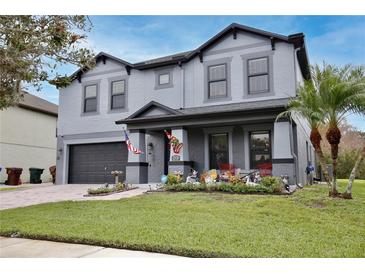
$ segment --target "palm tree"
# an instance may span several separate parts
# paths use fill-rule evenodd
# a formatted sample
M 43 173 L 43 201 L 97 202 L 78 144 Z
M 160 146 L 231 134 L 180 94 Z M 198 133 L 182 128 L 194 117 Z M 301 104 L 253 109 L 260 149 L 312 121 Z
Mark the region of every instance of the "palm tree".
M 287 106 L 287 110 L 281 113 L 277 116 L 276 121 L 283 117 L 288 117 L 293 118 L 299 116 L 305 119 L 309 124 L 311 130 L 310 135 L 310 139 L 313 146 L 318 157 L 319 161 L 325 179 L 330 189 L 331 185 L 327 169 L 326 161 L 321 148 L 321 142 L 322 138 L 319 132 L 319 126 L 323 123 L 324 119 L 324 114 L 321 109 L 321 100 L 316 91 L 312 81 L 308 80 L 299 88 L 298 92 L 297 97 L 291 98 Z
M 341 138 L 341 133 L 338 125 L 344 120 L 347 115 L 352 113 L 361 114 L 365 114 L 365 92 L 364 69 L 363 67 L 359 67 L 355 68 L 349 65 L 342 68 L 337 68 L 333 66 L 324 64 L 322 69 L 317 65 L 313 67 L 313 81 L 315 88 L 318 92 L 320 99 L 320 107 L 325 115 L 325 120 L 328 124 L 328 129 L 326 133 L 326 138 L 331 147 L 331 155 L 333 167 L 333 175 L 332 188 L 330 192 L 331 196 L 338 196 L 336 179 L 337 181 L 337 168 L 338 148 Z

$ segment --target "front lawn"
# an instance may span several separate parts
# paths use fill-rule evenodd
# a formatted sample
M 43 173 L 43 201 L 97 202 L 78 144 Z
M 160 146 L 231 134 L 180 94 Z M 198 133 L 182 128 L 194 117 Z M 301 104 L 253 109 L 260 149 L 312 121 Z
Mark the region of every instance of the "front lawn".
M 0 187 L 0 191 L 7 191 L 14 190 L 23 189 L 26 187 L 22 186 L 17 186 L 19 187 Z
M 322 185 L 307 187 L 290 196 L 272 196 L 213 193 L 154 193 L 116 201 L 59 202 L 0 211 L 0 235 L 7 236 L 14 234 L 20 237 L 55 240 L 69 242 L 84 243 L 197 257 L 365 257 L 365 180 L 354 182 L 354 200 L 333 199 L 327 197 L 327 187 Z

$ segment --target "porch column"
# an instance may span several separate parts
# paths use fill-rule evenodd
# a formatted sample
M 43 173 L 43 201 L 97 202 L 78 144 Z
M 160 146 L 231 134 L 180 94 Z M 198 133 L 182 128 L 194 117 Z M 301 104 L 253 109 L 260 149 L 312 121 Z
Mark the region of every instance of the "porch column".
M 126 182 L 132 184 L 144 184 L 148 183 L 148 164 L 146 161 L 146 155 L 145 134 L 145 130 L 130 130 L 128 136 L 131 142 L 134 146 L 142 151 L 142 154 L 135 154 L 128 150 L 128 162 L 126 168 Z
M 188 133 L 186 129 L 182 127 L 177 128 L 172 128 L 171 132 L 172 136 L 176 137 L 178 141 L 181 145 L 180 149 L 172 144 L 170 146 L 170 160 L 168 166 L 169 173 L 173 173 L 177 171 L 183 172 L 184 180 L 190 172 L 190 168 L 194 165 L 190 160 L 189 156 L 189 152 Z
M 273 138 L 273 147 L 272 168 L 272 172 L 273 176 L 289 175 L 289 181 L 291 184 L 295 183 L 296 177 L 296 171 L 295 164 L 292 152 L 292 145 L 291 126 L 289 121 L 279 121 L 274 123 Z

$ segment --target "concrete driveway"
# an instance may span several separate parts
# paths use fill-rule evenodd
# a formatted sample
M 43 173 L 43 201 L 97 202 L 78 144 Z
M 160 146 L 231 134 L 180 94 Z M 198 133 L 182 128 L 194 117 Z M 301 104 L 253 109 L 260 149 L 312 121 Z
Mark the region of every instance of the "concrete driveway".
M 64 185 L 42 184 L 40 185 L 28 186 L 14 190 L 0 191 L 0 210 L 12 208 L 23 207 L 37 204 L 70 200 L 76 201 L 89 200 L 118 200 L 118 199 L 131 197 L 139 195 L 147 191 L 147 188 L 140 188 L 128 191 L 105 196 L 91 197 L 84 197 L 83 195 L 87 194 L 87 189 L 99 187 L 101 185 L 75 184 Z
M 84 245 L 78 244 L 71 244 L 58 242 L 35 240 L 20 238 L 10 238 L 0 237 L 0 257 L 3 258 L 90 258 L 113 257 L 178 257 L 171 255 L 138 251 L 127 250 L 123 249 L 107 248 L 99 246 Z

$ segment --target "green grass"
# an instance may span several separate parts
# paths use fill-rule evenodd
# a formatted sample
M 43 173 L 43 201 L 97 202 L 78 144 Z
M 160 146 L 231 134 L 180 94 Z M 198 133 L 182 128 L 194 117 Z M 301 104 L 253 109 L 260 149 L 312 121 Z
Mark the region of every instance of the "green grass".
M 26 188 L 23 186 L 19 186 L 21 187 L 2 187 L 1 186 L 0 191 L 7 191 L 14 190 L 22 189 Z
M 333 199 L 327 197 L 327 187 L 318 185 L 305 188 L 290 196 L 247 195 L 216 193 L 154 193 L 116 201 L 59 202 L 0 211 L 0 234 L 5 237 L 15 233 L 20 237 L 55 240 L 69 242 L 84 243 L 197 257 L 365 257 L 365 180 L 354 182 L 354 200 Z M 342 189 L 345 184 L 340 183 Z

